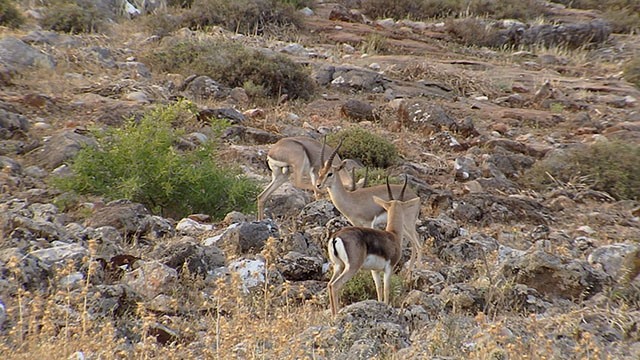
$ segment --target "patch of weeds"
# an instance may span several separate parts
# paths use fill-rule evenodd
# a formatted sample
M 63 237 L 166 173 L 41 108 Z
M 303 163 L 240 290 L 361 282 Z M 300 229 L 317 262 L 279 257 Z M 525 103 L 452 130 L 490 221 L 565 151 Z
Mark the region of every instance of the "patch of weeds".
M 562 103 L 558 102 L 554 102 L 550 104 L 549 108 L 551 112 L 556 113 L 562 113 L 564 110 L 564 106 Z
M 290 99 L 309 99 L 314 91 L 314 81 L 310 78 L 308 69 L 283 55 L 263 52 L 245 47 L 236 43 L 207 40 L 185 40 L 169 41 L 159 48 L 151 49 L 143 56 L 148 64 L 157 71 L 164 72 L 176 72 L 188 76 L 192 74 L 206 75 L 231 87 L 238 87 L 248 84 L 253 84 L 252 90 L 257 91 L 261 88 L 266 96 L 277 97 L 286 93 Z
M 11 0 L 0 0 L 0 25 L 9 27 L 10 28 L 17 28 L 21 26 L 24 22 L 24 18 L 15 6 L 14 2 Z
M 624 79 L 633 84 L 640 89 L 640 58 L 635 58 L 625 64 L 623 72 Z
M 182 131 L 174 129 L 172 123 L 190 110 L 186 101 L 172 105 L 158 108 L 149 112 L 138 122 L 131 120 L 122 128 L 110 129 L 96 134 L 99 146 L 83 148 L 70 165 L 73 174 L 69 177 L 55 178 L 53 184 L 65 191 L 73 191 L 80 194 L 94 194 L 110 199 L 123 198 L 142 203 L 154 212 L 166 216 L 182 217 L 192 213 L 206 213 L 219 220 L 232 210 L 250 212 L 253 208 L 258 189 L 256 184 L 241 174 L 239 169 L 221 164 L 215 156 L 216 144 L 212 141 L 192 151 L 179 151 L 174 147 Z
M 381 168 L 385 168 L 394 164 L 397 159 L 398 155 L 397 149 L 391 142 L 360 127 L 352 127 L 330 135 L 327 138 L 327 143 L 333 146 L 337 145 L 340 139 L 344 139 L 339 153 L 342 158 L 347 158 L 359 160 L 366 166 Z
M 94 2 L 87 0 L 54 0 L 49 3 L 45 9 L 43 18 L 40 21 L 40 25 L 45 29 L 76 34 L 77 33 L 86 33 L 97 32 L 105 19 L 103 13 L 99 11 Z
M 618 200 L 627 199 L 640 200 L 640 167 L 638 167 L 638 159 L 640 159 L 640 145 L 628 143 L 617 140 L 600 142 L 587 146 L 582 146 L 552 155 L 543 160 L 536 163 L 525 175 L 524 180 L 528 185 L 538 189 L 544 189 L 559 185 L 568 184 L 575 186 L 579 183 L 593 190 L 606 192 Z
M 361 51 L 364 53 L 373 55 L 376 54 L 388 54 L 391 50 L 387 42 L 386 37 L 376 33 L 372 33 L 367 35 L 361 45 Z
M 370 271 L 360 271 L 343 286 L 340 296 L 340 303 L 344 306 L 353 303 L 371 299 L 377 300 L 377 295 L 374 281 L 371 275 Z M 394 304 L 403 290 L 402 280 L 401 277 L 396 274 L 392 274 L 391 279 L 389 299 L 390 303 Z

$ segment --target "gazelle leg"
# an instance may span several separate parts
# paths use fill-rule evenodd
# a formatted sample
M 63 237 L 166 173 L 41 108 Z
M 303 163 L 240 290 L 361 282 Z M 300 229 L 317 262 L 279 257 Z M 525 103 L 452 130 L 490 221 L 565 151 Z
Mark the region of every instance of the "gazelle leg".
M 338 300 L 338 296 L 340 291 L 344 284 L 354 276 L 357 272 L 360 266 L 354 266 L 349 264 L 345 264 L 345 268 L 339 276 L 331 281 L 328 286 L 330 295 L 332 298 L 331 302 L 332 306 L 332 314 L 333 316 L 337 315 L 337 311 L 339 307 Z
M 383 301 L 383 293 L 382 284 L 379 272 L 375 270 L 371 270 L 371 274 L 373 278 L 375 284 L 377 296 L 378 301 L 381 302 Z
M 257 218 L 259 221 L 264 219 L 264 206 L 267 198 L 277 189 L 284 183 L 288 180 L 289 173 L 288 168 L 284 167 L 274 167 L 272 170 L 272 180 L 268 186 L 258 195 L 257 202 L 258 209 Z
M 389 304 L 390 287 L 390 282 L 392 270 L 392 266 L 389 264 L 385 267 L 383 280 L 384 282 L 384 302 L 385 304 Z
M 333 274 L 331 280 L 329 281 L 328 288 L 330 307 L 333 315 L 337 314 L 337 309 L 338 305 L 337 303 L 337 299 L 335 295 L 333 284 L 336 278 L 344 271 L 344 267 L 343 263 L 339 262 L 334 264 Z

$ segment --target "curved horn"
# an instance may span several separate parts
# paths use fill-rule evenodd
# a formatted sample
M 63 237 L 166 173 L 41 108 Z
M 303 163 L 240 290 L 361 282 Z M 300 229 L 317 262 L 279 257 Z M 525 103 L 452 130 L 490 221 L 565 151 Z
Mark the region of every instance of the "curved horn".
M 386 180 L 387 192 L 388 190 L 389 201 L 393 200 L 393 197 L 389 182 L 389 177 L 387 174 Z
M 342 138 L 339 143 L 338 145 L 332 153 L 327 160 L 328 165 L 329 164 L 332 164 L 335 157 L 338 151 L 342 145 L 344 138 Z
M 321 151 L 321 157 L 320 155 L 321 160 L 321 164 L 324 165 L 324 154 L 326 143 L 326 135 L 324 135 L 323 140 Z
M 408 180 L 408 176 L 409 175 L 405 174 L 405 179 L 403 187 L 401 191 L 400 197 L 400 201 L 404 201 L 404 193 L 407 186 Z

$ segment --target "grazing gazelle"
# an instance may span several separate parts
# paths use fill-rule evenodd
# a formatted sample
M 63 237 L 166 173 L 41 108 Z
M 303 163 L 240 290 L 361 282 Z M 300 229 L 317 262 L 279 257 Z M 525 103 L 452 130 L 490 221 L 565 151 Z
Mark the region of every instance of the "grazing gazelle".
M 336 164 L 335 158 L 342 143 L 341 141 L 319 171 L 316 183 L 318 189 L 327 188 L 332 202 L 339 211 L 355 226 L 376 228 L 385 224 L 388 220 L 387 211 L 373 199 L 377 196 L 384 200 L 391 200 L 391 190 L 397 194 L 400 190 L 401 185 L 380 185 L 357 189 L 353 191 L 347 191 L 342 182 L 335 179 L 335 175 L 344 171 L 345 161 Z M 415 263 L 421 261 L 421 248 L 418 234 L 416 230 L 416 224 L 420 211 L 420 202 L 413 202 L 414 206 L 404 211 L 404 219 L 401 237 L 407 237 L 411 242 L 413 247 L 409 264 L 409 270 L 413 269 Z M 399 198 L 401 201 L 419 198 L 414 191 L 406 188 L 406 176 L 405 183 Z
M 272 180 L 262 193 L 259 194 L 257 200 L 258 209 L 257 218 L 261 221 L 264 217 L 264 206 L 267 199 L 272 193 L 289 179 L 295 187 L 307 190 L 312 190 L 317 198 L 319 193 L 317 188 L 314 185 L 319 169 L 324 165 L 324 149 L 333 152 L 333 148 L 312 138 L 306 137 L 287 137 L 280 140 L 272 145 L 267 155 L 267 161 L 272 173 Z M 340 170 L 341 185 L 343 183 L 350 188 L 352 187 L 352 180 L 347 170 Z M 341 163 L 340 159 L 337 157 L 332 157 L 331 162 L 337 165 Z
M 387 180 L 388 202 L 377 196 L 373 196 L 373 201 L 388 212 L 386 230 L 375 229 L 367 227 L 346 227 L 335 233 L 328 243 L 328 251 L 330 259 L 333 264 L 334 272 L 328 286 L 329 297 L 332 314 L 335 316 L 339 307 L 337 295 L 344 284 L 349 280 L 361 269 L 370 270 L 375 283 L 378 301 L 389 304 L 390 279 L 394 266 L 398 263 L 401 257 L 402 247 L 401 233 L 407 216 L 407 212 L 419 205 L 420 199 L 416 198 L 406 201 L 394 200 Z M 380 276 L 380 272 L 384 273 L 383 280 L 384 288 L 383 292 Z M 407 183 L 405 178 L 405 188 Z

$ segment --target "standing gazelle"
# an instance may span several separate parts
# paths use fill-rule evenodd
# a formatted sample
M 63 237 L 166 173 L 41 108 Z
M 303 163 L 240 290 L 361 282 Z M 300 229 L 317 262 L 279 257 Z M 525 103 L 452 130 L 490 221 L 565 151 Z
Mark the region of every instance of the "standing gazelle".
M 401 185 L 380 185 L 357 189 L 353 191 L 347 191 L 341 181 L 336 181 L 336 174 L 344 171 L 345 161 L 336 164 L 335 158 L 342 143 L 341 141 L 319 171 L 316 185 L 318 189 L 327 188 L 331 199 L 336 208 L 355 226 L 376 228 L 388 222 L 388 213 L 382 205 L 373 200 L 375 196 L 384 200 L 391 200 L 391 190 L 397 194 L 400 190 Z M 413 269 L 415 263 L 421 261 L 421 248 L 418 234 L 416 230 L 416 224 L 420 211 L 420 201 L 411 203 L 415 205 L 402 212 L 405 216 L 401 230 L 401 237 L 407 237 L 411 242 L 413 247 L 409 264 L 409 270 Z M 401 201 L 419 198 L 414 191 L 406 188 L 406 178 L 399 198 Z
M 328 146 L 324 143 L 308 137 L 287 137 L 280 140 L 272 145 L 267 155 L 267 161 L 272 173 L 272 179 L 269 185 L 259 194 L 257 200 L 258 209 L 257 218 L 261 221 L 264 217 L 264 206 L 267 199 L 272 193 L 288 180 L 292 182 L 294 186 L 302 189 L 315 191 L 313 192 L 318 198 L 318 189 L 314 186 L 319 169 L 324 165 L 324 149 L 334 152 L 334 149 Z M 340 170 L 341 185 L 343 183 L 351 187 L 352 180 L 347 170 Z M 338 157 L 332 157 L 330 163 L 340 164 L 341 162 Z
M 407 216 L 407 212 L 419 205 L 420 199 L 416 198 L 406 201 L 394 200 L 387 180 L 388 202 L 377 196 L 373 196 L 373 201 L 388 212 L 386 230 L 375 229 L 366 227 L 347 227 L 340 230 L 329 240 L 328 249 L 329 256 L 334 268 L 334 273 L 328 285 L 329 297 L 332 315 L 336 316 L 339 305 L 337 296 L 343 285 L 349 280 L 361 269 L 370 270 L 375 283 L 378 301 L 389 304 L 390 279 L 394 266 L 400 261 L 402 249 L 402 241 L 401 236 Z M 384 287 L 383 291 L 379 272 L 384 272 L 383 281 Z M 407 183 L 405 178 L 405 188 Z

